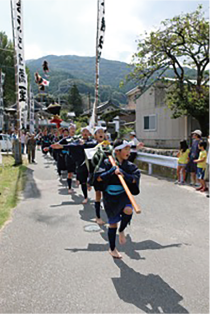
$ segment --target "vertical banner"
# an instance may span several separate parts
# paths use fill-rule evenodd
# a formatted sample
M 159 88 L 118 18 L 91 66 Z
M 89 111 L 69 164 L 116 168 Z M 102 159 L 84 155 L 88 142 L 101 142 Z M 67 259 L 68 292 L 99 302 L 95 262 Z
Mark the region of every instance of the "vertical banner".
M 34 133 L 35 129 L 34 113 L 34 96 L 31 90 L 30 93 L 30 118 L 29 116 L 30 121 L 29 125 L 30 129 L 30 133 Z
M 20 116 L 21 121 L 20 122 L 20 128 L 22 128 L 22 126 L 27 127 L 27 113 L 28 109 L 27 100 L 27 78 L 25 66 L 24 46 L 23 21 L 23 15 L 22 0 L 13 0 L 14 18 L 14 27 L 15 43 L 15 47 L 17 59 L 17 72 L 18 96 Z
M 96 124 L 97 120 L 97 109 L 98 103 L 99 83 L 99 63 L 101 55 L 104 42 L 105 28 L 105 0 L 98 0 L 98 4 L 97 21 L 97 27 L 96 46 L 96 70 L 95 89 L 95 101 L 93 107 L 93 111 L 92 118 L 94 114 L 94 124 Z
M 5 78 L 5 74 L 3 73 L 1 69 L 0 70 L 0 131 L 2 131 L 4 126 L 4 113 L 3 98 L 3 87 Z
M 98 35 L 97 42 L 98 56 L 98 60 L 100 59 L 104 42 L 105 28 L 105 0 L 99 0 L 99 4 L 98 11 L 99 9 L 98 16 Z

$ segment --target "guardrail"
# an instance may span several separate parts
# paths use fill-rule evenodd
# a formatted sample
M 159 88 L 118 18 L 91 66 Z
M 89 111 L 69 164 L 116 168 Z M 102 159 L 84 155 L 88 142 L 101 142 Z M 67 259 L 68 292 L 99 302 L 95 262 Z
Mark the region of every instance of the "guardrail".
M 153 164 L 167 167 L 176 169 L 178 164 L 178 158 L 169 156 L 154 154 L 145 153 L 141 152 L 138 152 L 137 156 L 137 160 L 148 163 L 148 174 L 151 175 L 152 173 L 152 166 Z

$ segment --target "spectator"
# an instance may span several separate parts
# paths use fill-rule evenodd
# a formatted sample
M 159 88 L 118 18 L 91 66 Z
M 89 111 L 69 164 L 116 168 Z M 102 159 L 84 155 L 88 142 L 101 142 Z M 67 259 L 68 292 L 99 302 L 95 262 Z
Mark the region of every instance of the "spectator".
M 190 150 L 188 147 L 186 140 L 184 140 L 180 142 L 180 149 L 178 155 L 177 154 L 178 159 L 177 176 L 177 182 L 176 180 L 175 184 L 183 184 L 185 183 L 186 173 L 186 166 L 189 160 L 189 156 Z M 181 178 L 182 175 L 182 180 Z
M 191 175 L 190 181 L 191 179 L 190 185 L 196 185 L 196 177 L 197 167 L 197 163 L 194 163 L 194 160 L 198 159 L 200 150 L 199 149 L 199 143 L 201 140 L 202 133 L 200 130 L 196 130 L 191 133 L 192 135 L 192 145 L 190 151 L 189 158 L 189 162 L 187 166 L 187 171 L 190 172 L 190 177 Z
M 36 141 L 34 137 L 34 134 L 31 134 L 31 136 L 29 136 L 27 143 L 27 147 L 28 159 L 29 163 L 35 163 L 35 153 Z
M 197 177 L 200 184 L 200 187 L 196 188 L 196 190 L 201 190 L 199 191 L 203 192 L 207 190 L 205 181 L 204 179 L 206 167 L 207 153 L 206 151 L 207 143 L 203 141 L 199 143 L 199 150 L 200 148 L 199 158 L 193 161 L 197 164 Z
M 137 155 L 137 149 L 138 149 L 144 146 L 144 144 L 143 143 L 138 141 L 136 137 L 136 133 L 135 132 L 131 132 L 130 135 L 130 141 L 129 143 L 131 146 L 129 159 L 128 160 L 133 163 L 134 162 Z
M 24 130 L 22 131 L 21 132 L 20 138 L 21 144 L 21 154 L 24 154 L 26 141 L 26 135 Z
M 206 179 L 208 180 L 209 186 L 209 191 L 210 189 L 210 134 L 208 137 L 208 142 L 209 146 L 206 162 Z M 210 199 L 210 193 L 205 196 L 208 197 L 209 197 Z

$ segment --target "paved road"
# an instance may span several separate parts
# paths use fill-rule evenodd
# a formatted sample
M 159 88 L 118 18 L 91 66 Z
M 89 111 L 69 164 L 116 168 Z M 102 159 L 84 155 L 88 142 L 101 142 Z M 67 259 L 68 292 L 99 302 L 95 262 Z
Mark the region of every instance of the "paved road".
M 85 232 L 84 227 L 88 225 L 94 225 L 93 192 L 89 204 L 82 206 L 80 187 L 75 195 L 69 196 L 63 182 L 58 182 L 53 160 L 49 157 L 43 158 L 39 151 L 36 165 L 29 165 L 29 180 L 21 202 L 15 210 L 11 221 L 3 229 L 0 234 L 0 313 L 209 313 L 208 306 L 209 298 L 209 259 L 209 215 L 208 200 L 203 194 L 196 192 L 190 187 L 181 187 L 163 179 L 142 175 L 142 191 L 136 200 L 142 205 L 142 215 L 135 215 L 127 237 L 127 243 L 121 250 L 124 259 L 115 262 L 107 252 L 108 248 L 106 232 L 106 227 L 99 232 Z

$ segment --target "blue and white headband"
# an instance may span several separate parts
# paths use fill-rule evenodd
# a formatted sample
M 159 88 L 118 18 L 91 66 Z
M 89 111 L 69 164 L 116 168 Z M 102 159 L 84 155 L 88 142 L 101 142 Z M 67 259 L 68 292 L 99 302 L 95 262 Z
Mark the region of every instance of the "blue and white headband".
M 131 146 L 131 145 L 128 141 L 124 140 L 123 139 L 123 143 L 115 147 L 114 150 L 120 150 L 128 146 L 132 147 Z

